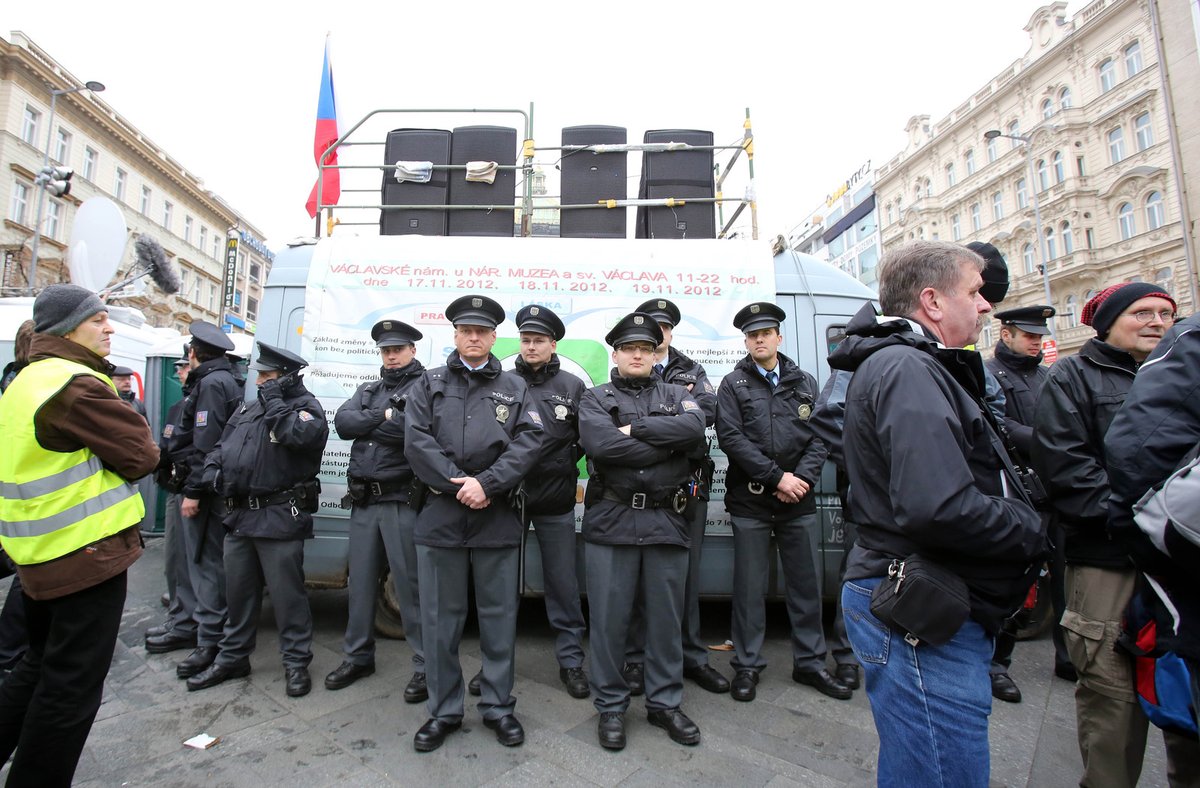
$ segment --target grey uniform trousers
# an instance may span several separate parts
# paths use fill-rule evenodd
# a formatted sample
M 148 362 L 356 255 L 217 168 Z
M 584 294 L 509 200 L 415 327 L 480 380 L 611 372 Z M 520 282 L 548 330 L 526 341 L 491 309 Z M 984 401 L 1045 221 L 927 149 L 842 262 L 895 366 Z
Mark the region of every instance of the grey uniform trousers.
M 374 664 L 375 655 L 374 623 L 381 576 L 386 560 L 396 592 L 405 629 L 405 637 L 413 653 L 412 661 L 416 672 L 424 672 L 424 658 L 419 597 L 416 548 L 413 538 L 416 514 L 406 502 L 389 501 L 374 503 L 368 506 L 353 505 L 349 522 L 349 600 L 348 619 L 344 642 L 344 653 L 347 661 L 356 665 Z
M 195 617 L 196 597 L 192 584 L 184 528 L 180 507 L 182 494 L 169 494 L 166 501 L 164 530 L 165 570 L 169 599 L 167 624 L 170 630 L 184 634 L 196 634 L 197 624 Z
M 540 551 L 547 617 L 551 627 L 556 632 L 555 651 L 558 664 L 561 668 L 582 667 L 584 659 L 582 640 L 587 627 L 583 615 L 578 580 L 575 514 L 572 510 L 561 515 L 538 515 L 531 518 Z
M 225 567 L 223 560 L 223 550 L 226 531 L 223 523 L 226 512 L 224 501 L 221 497 L 207 495 L 199 500 L 199 512 L 197 517 L 182 517 L 188 570 L 195 599 L 193 616 L 197 625 L 197 644 L 202 647 L 215 647 L 220 642 L 227 615 Z
M 684 667 L 691 668 L 708 665 L 708 650 L 700 636 L 700 613 L 699 609 L 701 552 L 707 517 L 708 503 L 699 499 L 689 523 L 688 565 L 686 575 L 682 612 L 681 631 Z M 646 636 L 645 604 L 643 599 L 639 598 L 632 615 L 629 638 L 624 658 L 627 663 L 641 663 L 645 660 Z
M 258 625 L 261 613 L 264 581 L 270 593 L 279 635 L 279 647 L 285 668 L 307 667 L 313 658 L 311 649 L 313 628 L 310 606 L 304 586 L 303 554 L 304 540 L 281 540 L 244 537 L 227 533 L 224 548 L 224 561 L 228 587 L 229 613 L 217 660 L 222 665 L 232 665 L 246 660 L 255 649 Z
M 464 712 L 464 684 L 459 656 L 459 646 L 468 612 L 468 576 L 473 573 L 482 666 L 480 683 L 481 699 L 477 706 L 484 719 L 498 719 L 513 713 L 516 701 L 513 696 L 516 625 L 519 602 L 519 580 L 520 548 L 442 548 L 417 544 L 416 548 L 419 578 L 426 680 L 429 695 L 427 705 L 430 717 L 448 722 L 460 721 Z
M 645 693 L 647 710 L 678 709 L 682 699 L 683 652 L 680 631 L 688 563 L 688 549 L 674 545 L 605 545 L 588 542 L 585 546 L 586 581 L 590 613 L 591 683 L 595 708 L 600 712 L 624 712 L 630 704 L 630 693 L 621 670 L 636 600 L 640 597 L 645 603 Z
M 769 541 L 773 530 L 782 565 L 785 583 L 785 599 L 790 625 L 794 666 L 805 671 L 824 669 L 826 646 L 823 632 L 816 532 L 818 519 L 814 513 L 776 523 L 731 515 L 734 540 L 734 575 L 732 617 L 732 636 L 735 652 L 731 665 L 736 669 L 762 670 L 767 665 L 763 652 L 766 623 L 765 598 L 770 569 Z

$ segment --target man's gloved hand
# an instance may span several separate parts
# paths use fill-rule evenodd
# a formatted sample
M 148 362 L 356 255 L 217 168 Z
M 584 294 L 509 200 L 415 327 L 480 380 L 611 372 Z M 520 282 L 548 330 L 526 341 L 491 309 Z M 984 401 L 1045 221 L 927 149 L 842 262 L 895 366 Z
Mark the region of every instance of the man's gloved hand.
M 275 399 L 282 399 L 282 388 L 279 379 L 272 379 L 264 382 L 258 386 L 258 397 L 265 403 Z

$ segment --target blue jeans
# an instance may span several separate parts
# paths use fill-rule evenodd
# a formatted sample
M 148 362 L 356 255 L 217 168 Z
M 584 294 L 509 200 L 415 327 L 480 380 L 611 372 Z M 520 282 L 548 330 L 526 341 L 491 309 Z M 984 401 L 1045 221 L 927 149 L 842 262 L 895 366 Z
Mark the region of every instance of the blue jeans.
M 847 633 L 864 672 L 865 685 L 880 742 L 877 775 L 878 786 L 987 788 L 989 776 L 988 716 L 991 710 L 989 667 L 994 641 L 979 624 L 969 619 L 949 643 L 938 647 L 923 644 L 913 647 L 902 636 L 886 627 L 869 611 L 870 595 L 883 578 L 871 578 L 844 582 L 842 602 Z

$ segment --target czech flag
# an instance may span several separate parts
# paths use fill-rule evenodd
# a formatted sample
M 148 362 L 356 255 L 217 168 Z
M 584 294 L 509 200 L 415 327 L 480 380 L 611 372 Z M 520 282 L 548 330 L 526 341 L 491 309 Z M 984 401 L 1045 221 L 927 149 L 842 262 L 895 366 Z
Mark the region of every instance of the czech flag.
M 319 169 L 322 162 L 322 155 L 339 139 L 339 133 L 333 80 L 330 55 L 330 41 L 328 35 L 325 44 L 324 59 L 316 119 L 314 145 L 314 157 Z M 325 206 L 337 204 L 340 197 L 340 169 L 325 169 L 323 175 L 319 173 L 306 205 L 310 217 L 315 217 L 317 213 L 317 188 L 321 187 L 321 203 Z M 336 151 L 325 160 L 325 165 L 336 165 L 338 161 Z

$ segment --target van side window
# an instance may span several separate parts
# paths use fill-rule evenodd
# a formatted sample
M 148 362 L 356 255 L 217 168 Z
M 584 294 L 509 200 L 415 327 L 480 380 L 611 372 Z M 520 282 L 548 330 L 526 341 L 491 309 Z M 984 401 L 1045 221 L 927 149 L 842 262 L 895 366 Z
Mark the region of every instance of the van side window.
M 831 325 L 826 328 L 826 339 L 828 352 L 832 353 L 846 336 L 846 325 Z

